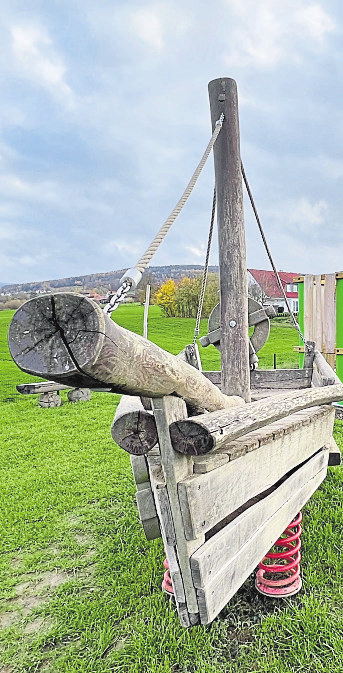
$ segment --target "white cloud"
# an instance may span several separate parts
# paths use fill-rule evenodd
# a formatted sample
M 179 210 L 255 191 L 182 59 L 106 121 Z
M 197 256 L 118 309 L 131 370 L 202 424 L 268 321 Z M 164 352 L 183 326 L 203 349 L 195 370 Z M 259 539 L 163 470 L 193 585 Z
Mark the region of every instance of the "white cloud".
M 45 29 L 31 25 L 21 26 L 17 25 L 12 27 L 11 31 L 12 37 L 12 46 L 13 54 L 20 69 L 22 74 L 35 82 L 35 84 L 44 88 L 54 97 L 58 99 L 66 105 L 73 106 L 73 93 L 71 89 L 64 80 L 66 69 L 61 58 L 56 52 L 52 45 L 52 41 Z
M 203 260 L 204 260 L 205 256 L 205 247 L 202 243 L 199 247 L 193 246 L 192 245 L 184 246 L 184 249 L 189 251 L 194 256 Z
M 133 13 L 131 17 L 131 23 L 133 31 L 141 40 L 157 51 L 161 51 L 164 47 L 163 26 L 161 16 L 159 16 L 156 10 L 147 8 L 148 9 L 140 9 Z
M 271 69 L 275 67 L 281 62 L 295 63 L 300 61 L 303 53 L 308 48 L 317 49 L 319 43 L 323 43 L 325 37 L 336 29 L 335 23 L 319 4 L 309 4 L 292 0 L 282 0 L 276 3 L 272 0 L 244 0 L 226 0 L 226 4 L 232 11 L 236 19 L 228 45 L 228 53 L 224 55 L 227 63 L 234 66 L 250 65 L 255 67 Z

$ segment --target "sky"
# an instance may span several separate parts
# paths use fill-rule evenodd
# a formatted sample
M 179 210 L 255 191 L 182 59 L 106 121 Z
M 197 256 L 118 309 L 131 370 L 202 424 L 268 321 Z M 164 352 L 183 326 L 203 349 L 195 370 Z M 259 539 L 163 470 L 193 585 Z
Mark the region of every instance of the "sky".
M 340 0 L 212 0 L 159 0 L 92 0 L 30 0 L 2 0 L 0 12 L 0 98 L 0 282 L 17 283 L 109 271 L 134 266 L 181 196 L 211 136 L 207 82 L 220 77 L 234 77 L 238 87 L 242 159 L 277 269 L 299 273 L 325 273 L 343 270 L 343 7 Z M 204 264 L 214 180 L 213 160 L 211 155 L 187 204 L 150 264 Z M 248 202 L 245 207 L 248 267 L 270 269 Z M 211 264 L 217 264 L 216 240 L 211 255 Z

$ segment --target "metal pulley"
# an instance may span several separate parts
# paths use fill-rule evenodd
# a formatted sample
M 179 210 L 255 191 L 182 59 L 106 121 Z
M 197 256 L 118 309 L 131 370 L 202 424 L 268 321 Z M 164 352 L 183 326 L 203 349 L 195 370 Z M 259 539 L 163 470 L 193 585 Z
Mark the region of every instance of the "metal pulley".
M 273 306 L 268 306 L 264 307 L 255 299 L 248 297 L 248 321 L 249 327 L 255 327 L 249 341 L 249 360 L 251 369 L 255 369 L 258 363 L 258 359 L 256 354 L 264 345 L 268 338 L 270 330 L 270 318 L 275 316 L 276 312 Z M 213 310 L 210 315 L 208 323 L 208 335 L 201 337 L 200 342 L 203 347 L 213 344 L 220 352 L 220 343 L 221 334 L 220 319 L 220 303 Z

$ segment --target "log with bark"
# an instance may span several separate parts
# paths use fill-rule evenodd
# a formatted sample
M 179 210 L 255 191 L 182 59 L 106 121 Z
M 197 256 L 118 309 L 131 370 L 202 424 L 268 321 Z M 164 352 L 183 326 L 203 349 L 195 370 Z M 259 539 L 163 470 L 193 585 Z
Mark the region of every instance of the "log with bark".
M 319 388 L 304 389 L 287 394 L 274 395 L 273 399 L 269 398 L 247 404 L 240 409 L 232 410 L 225 410 L 204 414 L 175 422 L 170 427 L 170 433 L 173 446 L 177 451 L 191 455 L 204 455 L 215 448 L 219 448 L 245 434 L 306 408 L 343 400 L 343 383 Z
M 184 398 L 186 402 L 196 408 L 204 408 L 210 411 L 245 404 L 241 397 L 224 395 L 195 368 L 163 350 L 151 342 L 119 326 L 105 314 L 97 304 L 88 298 L 70 293 L 56 293 L 35 298 L 28 301 L 14 314 L 9 331 L 9 346 L 13 359 L 23 371 L 73 387 L 87 387 L 91 389 L 110 386 L 112 392 L 149 397 L 160 397 L 166 395 L 174 395 Z

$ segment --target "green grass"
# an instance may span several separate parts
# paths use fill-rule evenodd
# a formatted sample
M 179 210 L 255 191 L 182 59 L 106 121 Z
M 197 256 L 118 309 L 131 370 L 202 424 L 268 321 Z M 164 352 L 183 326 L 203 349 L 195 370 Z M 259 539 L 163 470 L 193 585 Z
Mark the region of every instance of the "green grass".
M 256 593 L 252 575 L 212 625 L 186 630 L 180 627 L 173 605 L 165 600 L 160 588 L 163 572 L 163 546 L 160 540 L 147 543 L 140 525 L 135 504 L 135 491 L 128 455 L 112 442 L 110 428 L 119 396 L 95 393 L 89 403 L 70 404 L 62 391 L 63 406 L 56 409 L 40 409 L 34 396 L 19 396 L 14 391 L 15 384 L 29 379 L 10 360 L 6 343 L 7 328 L 13 311 L 0 312 L 0 410 L 1 414 L 0 465 L 0 530 L 1 536 L 0 559 L 0 672 L 52 673 L 152 673 L 244 673 L 343 672 L 342 523 L 342 473 L 340 468 L 331 468 L 327 479 L 304 510 L 303 558 L 302 567 L 304 588 L 298 596 L 276 604 Z M 192 340 L 193 320 L 164 319 L 153 306 L 149 323 L 151 339 L 175 353 Z M 297 366 L 297 357 L 292 348 L 298 341 L 293 328 L 280 321 L 272 323 L 271 337 L 260 354 L 260 366 L 271 367 L 276 352 L 278 365 Z M 128 305 L 119 308 L 115 315 L 117 322 L 139 333 L 142 328 L 142 306 Z M 219 353 L 212 347 L 200 350 L 205 369 L 219 369 Z M 343 447 L 343 423 L 336 422 L 336 440 Z

